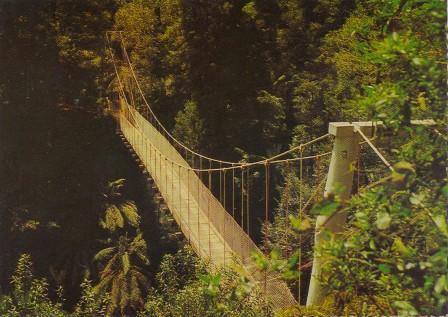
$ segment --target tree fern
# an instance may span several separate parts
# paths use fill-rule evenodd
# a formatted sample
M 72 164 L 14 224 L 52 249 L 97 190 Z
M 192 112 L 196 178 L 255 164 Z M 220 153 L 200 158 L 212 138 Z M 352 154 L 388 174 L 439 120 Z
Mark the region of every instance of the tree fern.
M 138 264 L 138 262 L 145 264 L 149 263 L 146 253 L 146 244 L 140 233 L 132 240 L 125 236 L 120 236 L 116 242 L 116 245 L 103 249 L 96 254 L 95 259 L 104 266 L 100 273 L 100 281 L 94 288 L 94 292 L 98 295 L 110 294 L 110 301 L 107 308 L 108 315 L 112 315 L 118 311 L 123 315 L 127 315 L 132 312 L 133 313 L 143 306 L 145 296 L 150 286 L 149 281 Z
M 133 228 L 138 228 L 140 221 L 140 216 L 136 205 L 133 201 L 124 199 L 122 192 L 125 183 L 125 179 L 119 179 L 115 181 L 109 182 L 103 195 L 104 197 L 104 216 L 98 221 L 101 227 L 110 231 L 110 232 L 114 232 L 118 229 L 122 229 L 127 225 Z

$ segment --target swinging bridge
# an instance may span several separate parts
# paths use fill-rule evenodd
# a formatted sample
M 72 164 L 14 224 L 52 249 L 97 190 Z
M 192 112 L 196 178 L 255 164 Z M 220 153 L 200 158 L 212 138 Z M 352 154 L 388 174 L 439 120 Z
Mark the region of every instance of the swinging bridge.
M 254 262 L 252 254 L 262 252 L 253 240 L 251 210 L 257 208 L 258 216 L 263 208 L 264 222 L 269 222 L 270 209 L 274 207 L 271 198 L 272 185 L 270 178 L 273 170 L 281 170 L 292 175 L 298 185 L 299 205 L 286 204 L 286 213 L 301 216 L 317 198 L 334 192 L 336 186 L 343 185 L 345 190 L 340 194 L 343 199 L 350 196 L 353 184 L 360 187 L 362 174 L 358 171 L 354 179 L 353 161 L 358 163 L 357 171 L 367 168 L 360 166 L 359 157 L 364 145 L 373 150 L 369 154 L 382 161 L 389 169 L 393 168 L 366 135 L 373 135 L 379 125 L 371 122 L 350 123 L 346 122 L 330 123 L 328 133 L 269 158 L 254 162 L 230 162 L 208 157 L 194 151 L 177 140 L 163 125 L 153 111 L 146 99 L 127 51 L 124 37 L 121 32 L 111 31 L 106 34 L 106 46 L 109 51 L 118 84 L 119 109 L 114 112 L 118 125 L 118 132 L 127 146 L 134 154 L 144 172 L 160 193 L 164 202 L 186 238 L 198 256 L 208 260 L 215 265 L 238 266 L 255 282 L 275 309 L 287 308 L 298 303 L 287 285 L 277 273 L 260 270 Z M 306 304 L 318 304 L 322 298 L 322 287 L 319 282 L 320 262 L 315 256 L 312 265 L 312 275 Z M 316 226 L 315 245 L 325 239 L 319 235 L 323 227 L 336 232 L 340 230 L 347 217 L 343 213 L 329 219 L 319 215 Z M 111 45 L 111 36 L 120 43 L 121 61 L 116 55 Z M 264 192 L 263 197 L 251 197 L 255 186 Z M 303 264 L 299 255 L 299 267 L 309 267 L 311 263 Z M 301 282 L 299 277 L 298 299 L 302 298 L 300 291 Z M 306 185 L 309 189 L 306 195 L 303 189 Z M 304 243 L 299 232 L 299 244 Z

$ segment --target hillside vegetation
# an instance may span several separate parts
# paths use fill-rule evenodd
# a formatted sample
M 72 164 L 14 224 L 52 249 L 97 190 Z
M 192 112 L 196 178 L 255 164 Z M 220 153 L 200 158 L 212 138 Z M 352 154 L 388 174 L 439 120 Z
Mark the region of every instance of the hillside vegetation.
M 448 313 L 447 135 L 446 130 L 447 73 L 446 54 L 446 1 L 434 0 L 72 0 L 2 0 L 0 9 L 0 316 L 233 316 L 317 316 L 440 315 Z M 121 31 L 145 97 L 166 128 L 180 141 L 198 153 L 225 160 L 247 162 L 266 158 L 327 133 L 329 122 L 382 121 L 387 135 L 381 144 L 381 150 L 395 168 L 390 174 L 373 157 L 366 158 L 362 183 L 371 185 L 355 194 L 348 202 L 337 197 L 313 200 L 306 212 L 299 212 L 303 197 L 296 190 L 303 180 L 286 169 L 275 170 L 268 224 L 263 222 L 264 209 L 253 211 L 254 238 L 268 256 L 253 255 L 261 269 L 279 271 L 298 300 L 298 306 L 275 312 L 254 283 L 231 268 L 210 269 L 209 263 L 197 258 L 159 209 L 137 166 L 115 135 L 116 124 L 107 110 L 116 101 L 117 82 L 105 42 L 105 31 Z M 305 307 L 310 267 L 297 265 L 312 261 L 313 251 L 327 259 L 322 267 L 327 296 L 321 306 Z M 341 235 L 329 235 L 328 242 L 314 249 L 313 242 L 315 218 L 319 215 L 331 216 L 346 211 L 349 217 Z M 309 164 L 309 180 L 323 177 L 323 167 Z M 254 207 L 259 205 L 263 186 L 253 186 Z M 433 119 L 435 124 L 428 126 L 411 125 L 414 119 Z M 303 195 L 310 197 L 314 188 L 307 185 Z M 111 43 L 119 51 L 116 37 Z

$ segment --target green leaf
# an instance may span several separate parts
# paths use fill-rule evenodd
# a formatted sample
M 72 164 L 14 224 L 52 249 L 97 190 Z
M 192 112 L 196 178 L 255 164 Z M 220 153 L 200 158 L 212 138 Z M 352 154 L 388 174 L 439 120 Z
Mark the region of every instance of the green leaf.
M 251 1 L 247 3 L 242 9 L 243 12 L 253 19 L 256 17 L 257 13 L 256 7 L 254 2 L 252 1 Z
M 425 194 L 423 193 L 415 194 L 417 193 L 412 193 L 411 197 L 409 199 L 410 203 L 414 205 L 421 205 L 423 201 L 425 198 Z
M 381 272 L 385 274 L 389 274 L 391 271 L 391 266 L 387 264 L 380 264 L 379 263 L 378 268 Z
M 434 291 L 438 294 L 439 294 L 444 290 L 448 290 L 448 281 L 446 277 L 446 275 L 443 275 L 439 277 L 434 287 Z
M 413 255 L 413 253 L 412 249 L 404 245 L 404 244 L 400 238 L 395 238 L 394 241 L 393 246 L 392 246 L 394 250 L 398 251 L 401 255 L 409 257 Z
M 411 174 L 415 174 L 415 170 L 412 164 L 408 162 L 403 161 L 396 163 L 394 166 L 394 170 L 392 173 L 392 182 L 397 183 L 401 183 L 406 180 L 406 176 Z
M 405 174 L 399 173 L 395 171 L 393 171 L 392 174 L 392 182 L 396 183 L 400 183 L 404 181 L 406 177 L 405 178 Z
M 446 185 L 442 187 L 442 193 L 447 199 L 448 197 L 448 185 Z
M 383 230 L 389 228 L 392 219 L 388 212 L 380 212 L 378 213 L 377 214 L 376 225 L 378 229 Z
M 235 294 L 237 297 L 237 298 L 241 299 L 246 296 L 250 294 L 255 285 L 246 278 L 240 277 L 239 284 L 237 287 L 236 291 L 235 289 Z
M 210 279 L 209 275 L 205 274 L 199 274 L 198 277 L 201 282 L 205 285 L 208 285 L 210 280 Z
M 292 256 L 290 256 L 287 263 L 288 263 L 288 267 L 289 269 L 293 269 L 297 266 L 299 259 L 300 251 L 296 251 Z
M 301 218 L 291 215 L 289 217 L 292 227 L 296 230 L 299 231 L 305 231 L 311 228 L 311 223 L 309 219 L 308 218 L 304 218 L 300 219 Z
M 297 279 L 300 275 L 300 272 L 296 270 L 287 270 L 283 272 L 282 273 L 282 278 L 286 280 L 293 280 Z
M 432 215 L 431 213 L 431 217 L 439 230 L 447 237 L 448 237 L 448 225 L 446 221 L 446 217 L 442 214 Z
M 256 265 L 262 270 L 267 270 L 268 266 L 268 262 L 263 254 L 259 252 L 254 252 L 252 255 L 252 257 Z
M 407 217 L 411 216 L 412 212 L 413 211 L 409 208 L 407 208 L 403 206 L 401 206 L 400 210 L 399 208 L 399 212 L 398 214 L 403 217 Z
M 270 253 L 270 255 L 271 259 L 276 260 L 278 260 L 280 257 L 280 251 L 276 248 L 274 248 Z
M 111 231 L 115 231 L 117 227 L 119 228 L 123 228 L 124 224 L 124 219 L 120 211 L 117 206 L 113 204 L 109 204 L 106 209 L 104 222 L 106 226 L 107 229 Z
M 394 169 L 399 172 L 404 173 L 406 172 L 415 173 L 415 169 L 413 165 L 413 164 L 410 163 L 405 161 L 401 161 L 395 164 L 394 165 Z
M 399 316 L 413 316 L 418 315 L 418 313 L 416 309 L 408 302 L 404 301 L 396 301 L 393 303 L 394 309 L 395 307 Z
M 219 273 L 217 274 L 213 276 L 212 276 L 211 280 L 212 284 L 216 286 L 220 284 L 221 278 L 221 273 Z
M 320 203 L 315 205 L 311 210 L 311 214 L 325 216 L 329 216 L 333 214 L 338 208 L 339 207 L 339 203 L 332 200 L 325 200 Z
M 422 58 L 414 57 L 412 60 L 413 63 L 418 66 L 422 64 L 423 60 Z
M 222 303 L 218 303 L 216 306 L 218 311 L 223 312 L 227 311 L 228 310 L 228 306 L 226 304 Z

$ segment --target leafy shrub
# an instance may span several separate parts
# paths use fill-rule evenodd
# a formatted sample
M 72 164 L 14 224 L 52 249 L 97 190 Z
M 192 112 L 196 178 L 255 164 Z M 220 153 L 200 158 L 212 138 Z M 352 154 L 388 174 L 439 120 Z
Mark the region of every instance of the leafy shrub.
M 22 254 L 18 261 L 16 269 L 11 281 L 13 288 L 11 295 L 4 295 L 0 297 L 0 315 L 9 317 L 22 316 L 65 316 L 66 314 L 62 309 L 62 302 L 54 303 L 50 300 L 48 292 L 48 284 L 46 280 L 34 277 L 32 271 L 32 263 L 30 255 L 26 254 Z M 60 288 L 57 293 L 61 295 L 62 291 Z
M 206 272 L 207 266 L 196 257 L 188 247 L 174 255 L 166 255 L 160 266 L 161 270 L 157 275 L 158 289 L 153 289 L 147 299 L 144 310 L 138 316 L 170 317 L 193 316 L 202 317 L 213 316 L 252 317 L 271 316 L 272 312 L 259 293 L 253 289 L 253 285 L 236 273 L 229 270 L 219 269 L 211 274 Z

